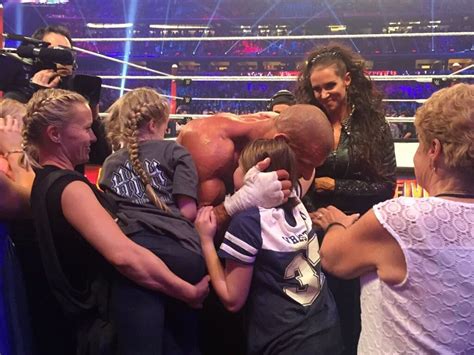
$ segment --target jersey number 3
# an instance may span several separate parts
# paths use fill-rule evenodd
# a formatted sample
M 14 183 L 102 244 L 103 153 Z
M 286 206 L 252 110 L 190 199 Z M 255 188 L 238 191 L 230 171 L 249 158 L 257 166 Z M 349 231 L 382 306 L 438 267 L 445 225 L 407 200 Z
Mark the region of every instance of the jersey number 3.
M 321 289 L 320 270 L 319 264 L 320 260 L 318 239 L 315 233 L 307 245 L 306 257 L 302 254 L 296 255 L 286 268 L 284 278 L 287 279 L 291 279 L 295 278 L 299 282 L 300 286 L 290 287 L 285 287 L 283 290 L 287 295 L 297 302 L 304 306 L 310 306 L 319 295 Z

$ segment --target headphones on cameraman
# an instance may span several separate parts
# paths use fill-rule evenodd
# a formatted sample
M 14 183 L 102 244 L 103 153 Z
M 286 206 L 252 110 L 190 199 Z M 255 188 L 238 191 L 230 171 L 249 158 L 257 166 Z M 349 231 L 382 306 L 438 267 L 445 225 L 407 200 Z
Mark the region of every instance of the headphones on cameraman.
M 294 94 L 288 90 L 279 90 L 278 92 L 273 95 L 266 107 L 268 111 L 272 111 L 273 107 L 277 104 L 284 104 L 293 105 L 296 103 L 296 99 Z

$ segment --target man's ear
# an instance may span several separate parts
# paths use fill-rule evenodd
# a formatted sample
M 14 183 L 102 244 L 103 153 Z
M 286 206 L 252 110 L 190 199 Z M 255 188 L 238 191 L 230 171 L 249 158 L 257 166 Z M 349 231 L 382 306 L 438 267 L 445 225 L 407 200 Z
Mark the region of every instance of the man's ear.
M 281 139 L 288 143 L 289 143 L 289 136 L 288 138 L 287 134 L 283 133 L 279 132 L 281 133 L 276 133 L 273 137 L 273 139 L 277 140 Z
M 61 143 L 61 137 L 59 128 L 57 126 L 53 126 L 51 125 L 46 128 L 46 134 L 47 136 L 52 142 L 57 143 Z

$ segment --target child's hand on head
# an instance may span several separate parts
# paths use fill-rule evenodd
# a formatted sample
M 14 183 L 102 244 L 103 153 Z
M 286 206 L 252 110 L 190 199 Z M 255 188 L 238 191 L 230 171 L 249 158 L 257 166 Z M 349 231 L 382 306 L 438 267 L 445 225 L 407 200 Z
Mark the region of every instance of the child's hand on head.
M 213 206 L 206 206 L 199 209 L 197 213 L 197 216 L 195 220 L 195 226 L 200 236 L 202 242 L 209 241 L 213 242 L 214 236 L 216 232 L 217 226 L 216 217 L 213 210 Z

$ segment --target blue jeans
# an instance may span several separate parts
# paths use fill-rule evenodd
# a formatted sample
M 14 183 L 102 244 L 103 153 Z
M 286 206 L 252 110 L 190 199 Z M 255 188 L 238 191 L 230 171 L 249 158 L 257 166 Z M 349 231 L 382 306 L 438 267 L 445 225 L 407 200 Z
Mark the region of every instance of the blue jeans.
M 118 344 L 118 354 L 123 355 L 193 354 L 199 354 L 197 330 L 197 311 L 192 309 L 182 302 L 160 293 L 142 287 L 118 274 L 112 292 L 112 314 L 117 328 Z M 170 270 L 185 280 L 191 283 L 197 283 L 205 274 L 205 265 L 203 257 L 184 248 L 173 238 L 166 236 L 161 236 L 145 231 L 129 236 L 132 240 L 148 249 L 163 260 Z

